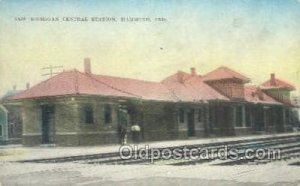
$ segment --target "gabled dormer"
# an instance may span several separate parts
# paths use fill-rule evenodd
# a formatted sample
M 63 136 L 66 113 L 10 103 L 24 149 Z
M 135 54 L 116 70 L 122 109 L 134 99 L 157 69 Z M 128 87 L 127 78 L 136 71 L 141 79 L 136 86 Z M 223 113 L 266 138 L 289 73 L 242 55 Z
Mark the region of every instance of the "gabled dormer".
M 291 104 L 290 96 L 290 92 L 294 90 L 295 90 L 295 86 L 283 80 L 278 79 L 276 78 L 274 73 L 273 72 L 270 76 L 270 79 L 262 84 L 261 85 L 261 89 L 267 94 L 278 101 L 279 101 L 286 104 Z
M 190 70 L 190 73 L 182 72 L 184 71 L 179 71 L 167 77 L 160 82 L 169 89 L 173 94 L 173 95 L 177 97 L 179 101 L 186 102 L 203 102 L 211 100 L 224 100 L 228 101 L 229 99 L 225 96 L 221 94 L 217 91 L 213 89 L 213 88 L 202 81 L 202 76 L 198 74 L 197 74 L 196 70 L 193 66 Z
M 251 80 L 247 77 L 227 67 L 223 66 L 220 67 L 208 73 L 202 77 L 202 80 L 208 84 L 222 94 L 233 100 L 243 100 L 244 98 L 244 85 L 249 82 Z

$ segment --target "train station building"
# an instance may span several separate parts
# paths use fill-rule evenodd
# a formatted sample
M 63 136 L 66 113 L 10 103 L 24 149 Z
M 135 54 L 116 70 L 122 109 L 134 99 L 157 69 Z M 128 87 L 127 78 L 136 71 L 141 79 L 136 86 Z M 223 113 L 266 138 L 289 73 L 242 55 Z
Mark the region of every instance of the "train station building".
M 62 72 L 14 96 L 10 101 L 20 103 L 22 108 L 23 129 L 22 142 L 24 146 L 33 146 L 43 144 L 54 144 L 64 146 L 89 145 L 119 143 L 125 128 L 127 138 L 130 143 L 132 133 L 131 129 L 134 124 L 139 126 L 140 141 L 147 141 L 170 140 L 219 136 L 229 136 L 285 132 L 290 131 L 293 123 L 291 115 L 292 106 L 290 99 L 290 92 L 296 88 L 288 82 L 278 79 L 273 73 L 268 80 L 260 85 L 248 85 L 251 79 L 227 67 L 222 66 L 204 75 L 199 75 L 193 67 L 189 73 L 179 71 L 167 77 L 160 82 L 155 82 L 111 76 L 92 74 L 90 58 L 85 58 L 84 63 L 84 71 L 72 70 Z

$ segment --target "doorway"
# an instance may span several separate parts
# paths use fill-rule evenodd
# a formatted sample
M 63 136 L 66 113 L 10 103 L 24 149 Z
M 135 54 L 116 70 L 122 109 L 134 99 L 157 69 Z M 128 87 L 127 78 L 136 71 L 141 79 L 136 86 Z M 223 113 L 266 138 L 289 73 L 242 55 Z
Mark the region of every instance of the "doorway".
M 54 106 L 48 105 L 44 105 L 42 106 L 41 106 L 42 124 L 42 143 L 45 144 L 50 144 L 54 143 Z
M 255 117 L 254 124 L 254 131 L 259 132 L 265 131 L 264 130 L 265 121 L 264 116 L 264 109 L 261 107 L 256 107 L 254 111 L 254 119 Z
M 195 127 L 194 114 L 195 110 L 194 109 L 190 109 L 187 114 L 187 118 L 188 130 L 188 137 L 194 137 L 195 135 Z
M 218 125 L 220 129 L 220 135 L 223 136 L 231 136 L 235 135 L 235 131 L 233 123 L 234 119 L 233 116 L 233 108 L 230 106 L 221 106 L 221 104 L 218 108 L 218 115 L 217 117 Z

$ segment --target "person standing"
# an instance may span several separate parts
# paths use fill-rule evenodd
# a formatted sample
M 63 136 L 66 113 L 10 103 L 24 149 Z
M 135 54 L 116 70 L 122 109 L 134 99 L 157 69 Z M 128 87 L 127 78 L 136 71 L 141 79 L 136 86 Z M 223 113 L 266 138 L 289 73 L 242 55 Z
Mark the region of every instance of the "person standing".
M 127 110 L 123 108 L 119 108 L 118 113 L 118 128 L 119 142 L 121 145 L 125 145 L 127 142 L 127 117 L 128 113 L 127 115 Z
M 140 132 L 141 130 L 139 125 L 135 124 L 131 126 L 132 138 L 133 142 L 135 143 L 139 143 L 140 137 Z

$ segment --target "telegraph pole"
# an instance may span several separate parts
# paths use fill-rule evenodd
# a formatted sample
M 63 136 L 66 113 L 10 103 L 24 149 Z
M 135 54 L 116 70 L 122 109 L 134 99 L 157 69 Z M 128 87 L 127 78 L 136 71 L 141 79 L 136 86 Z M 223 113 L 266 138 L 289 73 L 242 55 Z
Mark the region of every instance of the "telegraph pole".
M 58 71 L 54 72 L 56 71 L 53 70 L 63 68 L 63 66 L 54 66 L 50 65 L 47 67 L 40 68 L 43 70 L 49 70 L 49 73 L 42 74 L 42 76 L 50 76 L 51 77 L 56 74 L 61 73 Z

